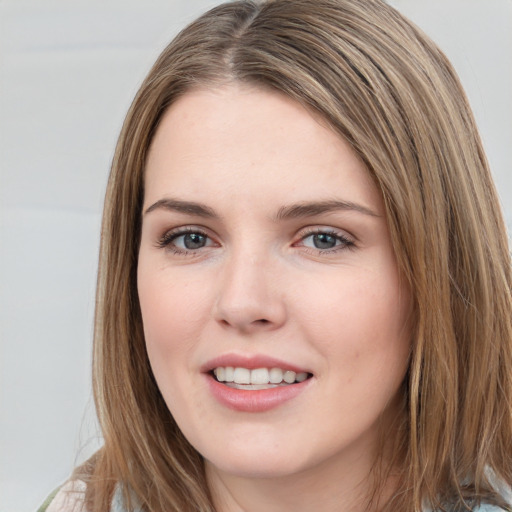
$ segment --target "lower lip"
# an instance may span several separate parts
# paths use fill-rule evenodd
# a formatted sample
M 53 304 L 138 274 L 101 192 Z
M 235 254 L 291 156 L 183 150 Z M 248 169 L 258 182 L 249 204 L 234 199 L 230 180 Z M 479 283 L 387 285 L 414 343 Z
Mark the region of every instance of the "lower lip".
M 268 411 L 275 408 L 296 397 L 307 388 L 311 380 L 311 378 L 299 383 L 260 390 L 243 390 L 229 387 L 219 382 L 210 374 L 206 374 L 209 388 L 214 397 L 223 405 L 235 411 L 256 413 Z

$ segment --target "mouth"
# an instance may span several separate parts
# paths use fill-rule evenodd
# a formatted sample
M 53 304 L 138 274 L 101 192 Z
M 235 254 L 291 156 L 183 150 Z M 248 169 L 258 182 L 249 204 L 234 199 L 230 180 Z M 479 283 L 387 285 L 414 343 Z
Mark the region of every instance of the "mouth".
M 230 388 L 249 391 L 270 389 L 278 387 L 292 386 L 303 382 L 312 377 L 312 374 L 307 372 L 297 372 L 292 370 L 276 367 L 266 368 L 264 367 L 251 369 L 243 367 L 219 366 L 210 371 L 211 376 L 218 382 Z
M 278 410 L 288 402 L 298 400 L 300 396 L 309 396 L 307 389 L 314 389 L 312 385 L 315 375 L 302 366 L 261 354 L 246 355 L 233 353 L 227 353 L 207 362 L 201 367 L 201 371 L 206 378 L 206 384 L 211 394 L 216 400 L 221 405 L 237 412 L 261 413 L 273 410 Z

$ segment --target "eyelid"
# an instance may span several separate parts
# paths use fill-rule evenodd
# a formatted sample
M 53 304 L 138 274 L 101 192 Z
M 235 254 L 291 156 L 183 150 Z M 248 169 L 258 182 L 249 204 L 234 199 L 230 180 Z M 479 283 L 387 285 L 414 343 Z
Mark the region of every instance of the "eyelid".
M 334 234 L 332 235 L 343 237 L 350 240 L 354 242 L 356 241 L 356 237 L 347 230 L 328 225 L 317 224 L 319 225 L 314 225 L 306 226 L 300 229 L 297 233 L 297 238 L 301 238 L 310 235 L 314 234 L 323 233 Z

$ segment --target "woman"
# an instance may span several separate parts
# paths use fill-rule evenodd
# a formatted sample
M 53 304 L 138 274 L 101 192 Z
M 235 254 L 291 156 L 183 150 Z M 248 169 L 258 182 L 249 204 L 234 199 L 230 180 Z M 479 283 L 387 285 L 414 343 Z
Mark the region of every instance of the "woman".
M 276 0 L 260 3 L 242 1 L 222 5 L 193 22 L 162 53 L 140 89 L 127 116 L 116 151 L 106 197 L 99 274 L 94 360 L 95 400 L 106 445 L 64 487 L 47 510 L 73 510 L 84 502 L 87 511 L 122 510 L 165 511 L 306 510 L 343 511 L 509 510 L 512 375 L 511 270 L 505 228 L 474 120 L 456 75 L 438 47 L 401 15 L 379 0 Z

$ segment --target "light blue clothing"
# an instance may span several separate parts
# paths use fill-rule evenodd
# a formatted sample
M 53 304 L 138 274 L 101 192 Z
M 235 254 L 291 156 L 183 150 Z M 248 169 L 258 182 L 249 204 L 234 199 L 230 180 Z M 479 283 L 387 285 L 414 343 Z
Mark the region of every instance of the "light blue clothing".
M 85 493 L 85 482 L 79 481 L 68 482 L 52 494 L 39 509 L 38 512 L 86 512 L 83 508 L 83 504 Z M 121 489 L 118 485 L 114 494 L 110 510 L 109 512 L 127 512 L 124 503 Z M 508 511 L 499 507 L 484 504 L 479 507 L 472 510 L 475 512 L 507 512 L 512 511 L 512 507 Z M 504 492 L 504 498 L 510 503 L 508 492 Z M 136 507 L 133 512 L 144 512 L 141 507 Z M 424 512 L 433 512 L 426 508 Z
M 112 502 L 112 507 L 109 512 L 127 512 L 123 505 L 123 499 L 120 487 L 118 487 L 114 495 Z M 479 507 L 473 509 L 473 512 L 509 512 L 501 507 L 497 507 L 494 505 L 486 505 L 484 504 Z M 143 512 L 142 508 L 136 508 L 133 512 Z
M 121 491 L 118 486 L 114 495 L 112 505 L 110 512 L 126 512 L 126 511 L 123 505 L 123 500 Z M 473 512 L 509 512 L 501 507 L 487 504 L 483 504 L 479 507 L 473 509 Z M 133 512 L 143 512 L 141 508 L 136 508 Z M 425 512 L 430 512 L 426 510 Z
M 126 512 L 124 506 L 121 488 L 118 486 L 114 494 L 112 502 L 112 507 L 110 511 L 111 512 Z M 137 507 L 134 510 L 134 512 L 143 512 L 141 508 Z M 491 512 L 495 512 L 493 511 L 488 511 Z

